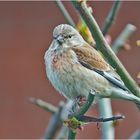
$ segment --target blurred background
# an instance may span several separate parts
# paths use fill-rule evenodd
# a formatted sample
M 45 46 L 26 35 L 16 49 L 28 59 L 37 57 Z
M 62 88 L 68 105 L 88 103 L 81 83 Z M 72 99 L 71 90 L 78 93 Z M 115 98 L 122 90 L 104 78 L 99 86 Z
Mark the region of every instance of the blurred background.
M 52 40 L 52 32 L 54 27 L 59 24 L 66 22 L 55 2 L 4 2 L 0 2 L 0 138 L 39 138 L 43 137 L 46 128 L 50 118 L 51 114 L 37 107 L 28 101 L 29 97 L 33 97 L 40 98 L 57 106 L 60 100 L 66 100 L 61 95 L 56 92 L 49 82 L 45 74 L 44 55 Z M 131 46 L 132 46 L 130 51 L 122 50 L 118 55 L 119 58 L 135 80 L 137 79 L 137 75 L 140 70 L 140 48 L 136 45 L 136 41 L 140 39 L 140 20 L 139 16 L 140 10 L 140 2 L 124 2 L 117 17 L 116 23 L 112 27 L 109 33 L 112 37 L 112 41 L 116 38 L 128 23 L 134 24 L 137 28 L 137 30 L 129 41 Z M 112 100 L 113 110 L 114 114 L 119 112 L 123 114 L 127 117 L 116 126 L 116 138 L 129 138 L 133 132 L 139 128 L 140 124 L 140 113 L 134 104 L 129 102 L 118 100 Z M 101 28 L 113 2 L 98 2 L 94 1 L 89 3 L 92 8 L 95 17 Z M 82 134 L 79 130 L 77 138 L 101 138 L 101 131 L 97 129 L 96 124 L 91 124 L 86 126 Z M 78 22 L 78 18 L 74 9 L 70 2 L 63 2 L 76 23 Z M 89 112 L 89 113 L 98 117 L 98 111 L 97 107 L 93 107 Z

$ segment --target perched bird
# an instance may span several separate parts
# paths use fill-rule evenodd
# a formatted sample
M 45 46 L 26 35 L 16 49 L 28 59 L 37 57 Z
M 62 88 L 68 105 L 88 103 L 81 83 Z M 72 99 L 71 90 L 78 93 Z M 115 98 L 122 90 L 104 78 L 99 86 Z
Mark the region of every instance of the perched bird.
M 131 101 L 139 105 L 140 105 L 140 98 L 139 98 L 134 95 L 128 90 L 119 76 L 115 71 L 103 58 L 99 52 L 98 52 L 85 41 L 76 29 L 75 30 L 72 26 L 65 24 L 61 24 L 54 28 L 53 35 L 53 40 L 49 48 L 46 52 L 44 57 L 45 61 L 46 69 L 47 76 L 50 81 L 57 91 L 67 98 L 72 100 L 77 98 L 78 96 L 87 98 L 88 95 L 90 90 L 93 89 L 96 91 L 95 97 L 100 98 L 117 98 Z

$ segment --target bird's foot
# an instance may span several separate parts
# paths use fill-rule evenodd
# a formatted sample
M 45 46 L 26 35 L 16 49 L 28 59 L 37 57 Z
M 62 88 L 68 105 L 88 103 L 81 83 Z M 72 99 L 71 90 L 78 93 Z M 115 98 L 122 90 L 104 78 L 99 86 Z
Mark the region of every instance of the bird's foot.
M 75 113 L 76 115 L 78 111 L 79 112 L 81 108 L 86 102 L 87 101 L 86 97 L 82 96 L 77 96 L 73 101 L 72 108 L 71 106 L 69 117 L 71 117 L 75 115 Z
M 77 104 L 78 104 L 80 108 L 86 103 L 87 99 L 85 96 L 79 96 L 75 99 L 77 100 Z

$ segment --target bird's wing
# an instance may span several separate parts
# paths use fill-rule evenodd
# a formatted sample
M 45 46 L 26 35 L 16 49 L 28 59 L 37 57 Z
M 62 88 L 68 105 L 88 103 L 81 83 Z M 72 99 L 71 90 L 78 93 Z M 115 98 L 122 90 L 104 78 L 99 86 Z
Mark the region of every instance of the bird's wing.
M 77 46 L 72 48 L 72 49 L 76 54 L 78 59 L 88 63 L 90 65 L 95 68 L 99 70 L 107 71 L 110 70 L 110 67 L 108 63 L 106 63 L 106 62 L 103 58 L 95 49 L 91 47 L 87 44 L 84 45 L 86 46 Z
M 119 76 L 114 70 L 103 58 L 96 50 L 88 45 L 84 45 L 86 46 L 80 46 L 76 47 L 78 46 L 72 48 L 72 50 L 76 53 L 78 60 L 80 64 L 88 69 L 92 70 L 96 72 L 102 76 L 106 79 L 111 83 L 117 87 L 118 87 L 124 90 L 129 91 L 126 87 L 123 82 Z

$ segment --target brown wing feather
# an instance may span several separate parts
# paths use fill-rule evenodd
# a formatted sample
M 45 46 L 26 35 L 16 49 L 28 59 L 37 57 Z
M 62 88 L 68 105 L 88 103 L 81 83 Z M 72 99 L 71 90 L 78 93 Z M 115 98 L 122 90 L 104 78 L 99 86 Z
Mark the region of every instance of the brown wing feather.
M 88 68 L 95 71 L 99 74 L 101 75 L 114 85 L 124 90 L 130 91 L 125 87 L 125 86 L 123 82 L 120 77 L 114 70 L 103 58 L 96 50 L 88 45 L 85 44 L 85 46 L 77 46 L 72 48 L 72 49 L 76 54 L 78 58 L 80 63 L 87 68 Z
M 107 71 L 111 70 L 109 64 L 107 63 L 106 62 L 102 57 L 95 49 L 91 47 L 87 44 L 84 45 L 86 46 L 77 46 L 72 48 L 72 49 L 76 54 L 79 60 L 82 61 L 83 61 L 89 64 L 93 67 L 99 70 Z

